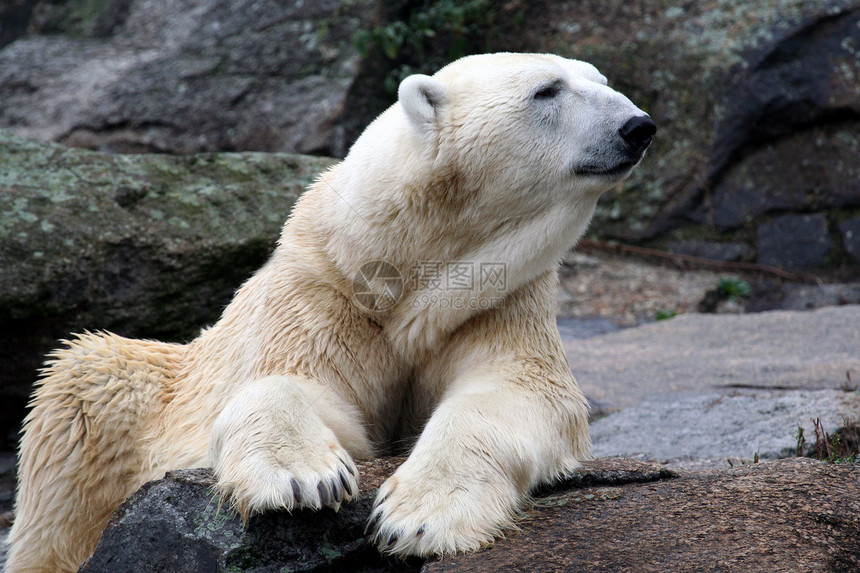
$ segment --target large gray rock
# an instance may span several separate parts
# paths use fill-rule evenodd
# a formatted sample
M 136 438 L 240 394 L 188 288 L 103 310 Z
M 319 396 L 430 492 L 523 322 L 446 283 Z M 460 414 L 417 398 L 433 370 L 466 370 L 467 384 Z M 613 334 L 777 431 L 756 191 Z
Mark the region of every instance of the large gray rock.
M 355 31 L 374 18 L 380 4 L 374 0 L 297 2 L 212 0 L 167 3 L 151 0 L 114 0 L 97 4 L 32 2 L 27 24 L 31 34 L 18 38 L 0 52 L 0 126 L 14 129 L 20 135 L 93 148 L 125 152 L 150 151 L 181 153 L 223 150 L 260 150 L 343 155 L 348 144 L 343 127 L 348 96 L 360 69 L 360 57 L 350 40 Z
M 859 44 L 860 3 L 856 0 L 785 0 L 777 2 L 696 2 L 677 5 L 650 1 L 614 4 L 610 10 L 602 1 L 551 2 L 542 14 L 533 14 L 527 25 L 528 42 L 537 50 L 553 51 L 594 62 L 614 84 L 653 116 L 660 129 L 644 163 L 621 189 L 600 202 L 593 227 L 596 234 L 631 241 L 654 239 L 661 246 L 672 240 L 677 250 L 690 250 L 703 241 L 733 243 L 743 242 L 754 248 L 755 227 L 772 214 L 790 212 L 820 212 L 826 219 L 826 231 L 836 237 L 838 224 L 860 207 L 860 76 Z M 830 263 L 854 262 L 837 257 Z
M 572 370 L 585 393 L 612 411 L 673 397 L 678 393 L 710 394 L 716 391 L 727 393 L 740 389 L 801 390 L 840 389 L 849 372 L 854 380 L 860 379 L 860 305 L 847 305 L 807 311 L 777 311 L 737 315 L 685 314 L 671 319 L 592 338 L 567 341 L 566 348 Z
M 44 355 L 58 344 L 57 340 L 75 331 L 105 329 L 129 336 L 177 340 L 192 339 L 202 326 L 215 321 L 237 287 L 265 262 L 298 195 L 332 160 L 291 155 L 241 154 L 216 154 L 176 157 L 157 155 L 110 155 L 23 140 L 0 131 L 0 365 L 0 431 L 15 430 Z
M 599 417 L 590 427 L 596 456 L 628 456 L 680 465 L 727 466 L 726 458 L 775 458 L 795 454 L 797 428 L 802 426 L 805 437 L 814 441 L 813 418 L 820 418 L 825 430 L 831 434 L 844 426 L 844 420 L 860 421 L 860 395 L 849 381 L 860 379 L 860 305 L 847 305 L 802 312 L 780 311 L 741 315 L 714 315 L 692 314 L 589 339 L 567 341 L 568 356 L 579 383 L 594 404 Z
M 375 571 L 384 571 L 384 561 L 364 537 L 363 533 L 373 500 L 369 496 L 345 506 L 338 512 L 327 509 L 318 512 L 301 511 L 291 515 L 285 512 L 272 512 L 252 518 L 246 528 L 233 510 L 220 506 L 212 491 L 215 482 L 210 471 L 201 469 L 170 472 L 165 478 L 145 485 L 114 514 L 93 556 L 82 566 L 81 571 L 112 573 L 140 571 L 174 573 L 213 573 L 228 571 L 280 572 L 319 571 L 325 567 L 351 571 L 361 562 L 376 565 Z
M 829 464 L 803 459 L 749 465 L 720 472 L 673 472 L 659 466 L 622 459 L 602 459 L 586 464 L 573 478 L 538 492 L 517 523 L 518 528 L 479 552 L 436 559 L 398 562 L 382 559 L 362 533 L 375 489 L 400 460 L 382 459 L 361 464 L 363 498 L 337 512 L 272 512 L 252 519 L 246 529 L 232 512 L 217 507 L 210 490 L 213 480 L 208 470 L 171 471 L 164 479 L 145 485 L 115 512 L 92 558 L 81 568 L 81 572 L 166 571 L 173 573 L 211 573 L 237 571 L 471 572 L 504 571 L 554 572 L 561 571 L 662 571 L 668 567 L 681 571 L 851 571 L 860 566 L 860 546 L 856 517 L 860 511 L 860 487 L 856 464 Z
M 657 400 L 649 400 L 639 405 L 599 419 L 591 424 L 590 430 L 596 456 L 622 456 L 677 465 L 707 461 L 719 467 L 728 465 L 727 459 L 769 459 L 789 457 L 796 455 L 798 428 L 802 428 L 803 437 L 814 442 L 815 427 L 812 421 L 818 419 L 830 435 L 844 426 L 844 420 L 860 420 L 860 393 L 837 390 L 799 391 L 748 391 L 738 390 L 730 393 L 682 394 Z

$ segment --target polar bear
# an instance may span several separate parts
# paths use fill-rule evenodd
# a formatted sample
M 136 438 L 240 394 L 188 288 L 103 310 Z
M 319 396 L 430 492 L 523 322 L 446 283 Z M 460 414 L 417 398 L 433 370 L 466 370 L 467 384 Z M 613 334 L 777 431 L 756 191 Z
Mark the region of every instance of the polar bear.
M 82 334 L 54 354 L 36 388 L 20 445 L 19 481 L 8 571 L 75 571 L 94 548 L 112 511 L 140 486 L 172 469 L 214 465 L 219 493 L 244 517 L 271 509 L 335 507 L 359 495 L 355 460 L 387 452 L 416 436 L 407 459 L 380 488 L 368 528 L 380 551 L 398 555 L 430 555 L 475 550 L 501 533 L 534 487 L 567 474 L 590 455 L 586 401 L 571 373 L 555 322 L 556 264 L 583 233 L 600 194 L 618 183 L 639 163 L 657 128 L 649 116 L 611 87 L 593 65 L 552 55 L 507 53 L 472 56 L 455 61 L 432 76 L 409 76 L 399 86 L 398 101 L 366 129 L 343 162 L 321 175 L 296 204 L 269 262 L 241 287 L 219 321 L 187 345 L 128 339 L 108 333 Z

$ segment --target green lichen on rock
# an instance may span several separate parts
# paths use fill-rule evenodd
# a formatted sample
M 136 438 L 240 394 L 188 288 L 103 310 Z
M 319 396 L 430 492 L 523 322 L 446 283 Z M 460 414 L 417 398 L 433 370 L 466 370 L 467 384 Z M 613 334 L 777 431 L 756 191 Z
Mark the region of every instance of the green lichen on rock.
M 235 291 L 266 260 L 295 201 L 317 174 L 334 163 L 332 159 L 284 154 L 233 153 L 180 156 L 157 155 L 113 155 L 30 141 L 0 130 L 0 363 L 10 366 L 0 371 L 0 386 L 8 399 L 0 409 L 0 425 L 16 426 L 43 356 L 57 345 L 56 340 L 76 331 L 106 329 L 128 336 L 187 341 L 216 319 Z
M 858 3 L 854 0 L 827 0 L 820 2 L 781 0 L 765 3 L 748 3 L 724 0 L 680 6 L 660 0 L 635 3 L 613 3 L 611 8 L 600 2 L 558 3 L 549 7 L 550 32 L 534 36 L 538 49 L 593 62 L 609 78 L 609 82 L 655 118 L 659 128 L 647 158 L 631 178 L 599 203 L 591 231 L 599 236 L 635 241 L 663 239 L 682 221 L 708 224 L 708 193 L 719 184 L 722 176 L 759 145 L 805 129 L 822 118 L 832 123 L 860 114 L 860 64 L 856 26 Z M 799 85 L 808 91 L 785 104 L 778 95 Z M 787 163 L 800 162 L 809 153 L 796 149 L 781 159 Z M 824 172 L 838 173 L 841 159 L 835 156 Z M 806 204 L 788 206 L 788 209 L 807 210 Z
M 223 507 L 217 502 L 217 497 L 213 496 L 213 501 L 202 509 L 199 514 L 193 516 L 193 522 L 196 526 L 193 531 L 194 536 L 214 542 L 216 534 L 219 541 L 223 542 L 224 537 L 225 539 L 235 538 L 238 544 L 240 535 L 236 535 L 232 528 L 228 526 L 235 521 L 235 513 L 227 507 Z
M 258 153 L 183 156 L 145 155 L 111 155 L 24 140 L 0 131 L 0 269 L 0 317 L 20 317 L 68 309 L 81 301 L 57 299 L 44 291 L 46 281 L 63 281 L 71 275 L 92 276 L 93 264 L 120 247 L 150 252 L 152 261 L 174 266 L 176 255 L 193 252 L 219 258 L 224 265 L 239 262 L 222 258 L 239 245 L 252 245 L 257 252 L 271 248 L 295 200 L 319 172 L 333 163 L 330 159 Z M 41 253 L 39 262 L 32 259 L 35 252 Z

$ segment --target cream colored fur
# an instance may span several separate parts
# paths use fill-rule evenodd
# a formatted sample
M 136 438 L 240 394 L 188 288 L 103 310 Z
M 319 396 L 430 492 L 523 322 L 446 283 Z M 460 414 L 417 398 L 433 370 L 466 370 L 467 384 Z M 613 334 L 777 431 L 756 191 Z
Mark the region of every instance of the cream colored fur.
M 554 319 L 557 262 L 584 232 L 598 196 L 630 171 L 604 176 L 576 174 L 579 164 L 618 163 L 618 129 L 631 116 L 644 115 L 588 64 L 547 55 L 494 54 L 461 59 L 432 76 L 408 77 L 400 87 L 399 101 L 370 125 L 341 164 L 324 173 L 297 203 L 270 261 L 239 290 L 220 321 L 188 345 L 132 340 L 105 333 L 81 335 L 55 354 L 37 387 L 21 441 L 19 486 L 8 571 L 73 571 L 91 553 L 111 512 L 141 485 L 171 469 L 214 465 L 220 492 L 244 517 L 271 509 L 338 507 L 358 494 L 355 458 L 366 458 L 418 437 L 406 461 L 381 488 L 371 522 L 371 534 L 384 552 L 425 555 L 477 549 L 509 526 L 521 502 L 535 486 L 566 474 L 590 456 L 586 402 L 570 372 Z M 435 304 L 411 278 L 410 270 L 427 261 L 502 264 L 506 284 L 440 292 Z M 368 261 L 387 261 L 406 279 L 392 306 L 378 311 L 357 303 L 352 279 Z M 559 88 L 536 95 L 546 85 Z

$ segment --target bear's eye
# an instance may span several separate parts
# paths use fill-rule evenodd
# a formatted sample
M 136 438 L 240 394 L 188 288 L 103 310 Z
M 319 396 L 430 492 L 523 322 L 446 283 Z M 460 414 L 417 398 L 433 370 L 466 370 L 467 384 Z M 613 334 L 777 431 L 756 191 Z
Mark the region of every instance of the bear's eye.
M 541 87 L 533 96 L 535 100 L 547 100 L 552 99 L 559 95 L 561 88 L 559 84 L 556 82 L 551 84 Z

